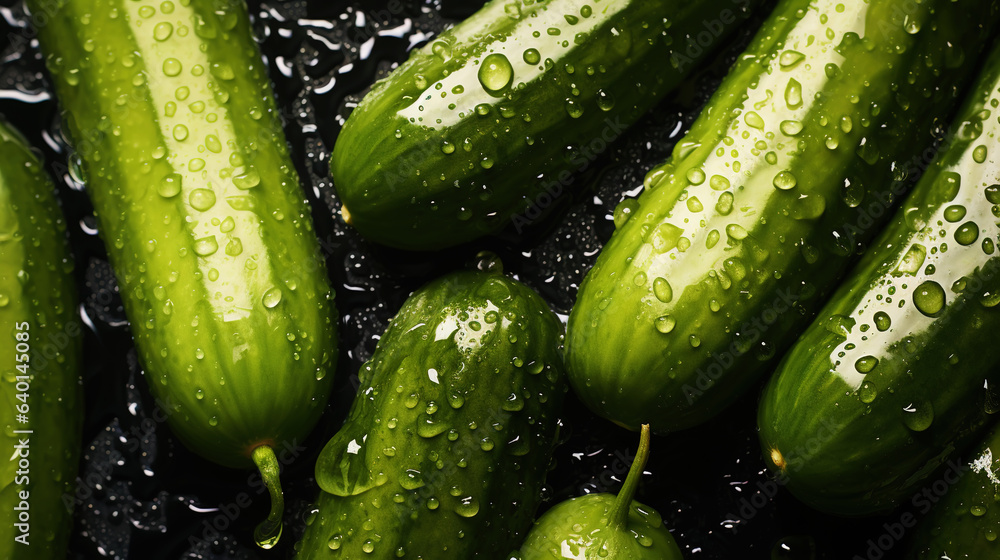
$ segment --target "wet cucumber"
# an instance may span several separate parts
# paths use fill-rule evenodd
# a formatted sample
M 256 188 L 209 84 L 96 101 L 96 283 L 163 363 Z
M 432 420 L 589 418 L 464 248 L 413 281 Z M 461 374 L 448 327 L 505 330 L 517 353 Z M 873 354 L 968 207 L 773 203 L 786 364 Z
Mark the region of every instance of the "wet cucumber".
M 596 413 L 633 429 L 646 422 L 660 432 L 693 426 L 709 419 L 742 394 L 797 335 L 852 260 L 854 253 L 875 233 L 881 218 L 916 170 L 933 131 L 950 112 L 997 20 L 996 4 L 985 0 L 874 0 L 867 2 L 786 0 L 780 3 L 667 162 L 646 175 L 646 190 L 637 201 L 624 201 L 614 213 L 618 227 L 582 284 L 568 324 L 567 367 L 573 388 Z
M 496 559 L 510 552 L 532 523 L 557 433 L 557 417 L 566 388 L 560 350 L 562 325 L 540 297 L 528 288 L 495 271 L 491 272 L 460 272 L 447 275 L 418 290 L 404 304 L 361 371 L 361 388 L 344 427 L 328 442 L 317 462 L 316 477 L 322 491 L 302 540 L 296 546 L 299 559 L 328 558 Z
M 989 351 L 1000 328 L 1000 259 L 996 249 L 1000 238 L 1000 122 L 996 116 L 1000 98 L 1000 53 L 997 49 L 987 61 L 981 77 L 955 123 L 949 141 L 883 233 L 782 362 L 763 395 L 759 411 L 760 436 L 765 455 L 796 496 L 818 509 L 843 514 L 860 514 L 888 510 L 911 495 L 933 471 L 978 436 L 990 415 L 1000 411 L 1000 357 Z
M 642 425 L 640 445 L 618 497 L 607 493 L 584 495 L 558 504 L 546 512 L 535 524 L 520 550 L 510 560 L 604 559 L 629 560 L 680 560 L 684 557 L 668 529 L 664 526 L 660 514 L 648 506 L 633 500 L 649 454 L 650 432 L 648 425 Z
M 907 558 L 913 560 L 974 560 L 1000 558 L 1000 504 L 997 495 L 1000 488 L 1000 426 L 997 426 L 977 450 L 968 468 L 940 501 L 932 506 L 928 515 L 914 530 L 914 538 Z
M 349 117 L 334 146 L 331 170 L 345 218 L 366 237 L 381 244 L 412 250 L 432 250 L 460 244 L 513 225 L 518 232 L 552 206 L 553 199 L 572 186 L 572 172 L 589 166 L 600 151 L 668 93 L 711 51 L 705 46 L 719 44 L 761 0 L 495 0 L 423 48 L 371 90 Z
M 0 423 L 4 428 L 0 447 L 0 557 L 11 560 L 34 560 L 42 558 L 65 558 L 72 517 L 73 496 L 81 441 L 82 405 L 80 370 L 83 330 L 78 318 L 76 295 L 63 218 L 55 198 L 53 185 L 45 174 L 42 163 L 19 136 L 0 117 L 0 334 L 4 338 L 0 344 L 0 397 Z
M 246 6 L 239 0 L 144 1 L 122 0 L 60 0 L 56 2 L 28 1 L 31 10 L 46 14 L 38 32 L 70 136 L 83 170 L 151 391 L 166 404 L 170 427 L 187 446 L 212 461 L 231 467 L 259 465 L 272 492 L 272 523 L 262 532 L 275 533 L 282 503 L 273 446 L 301 440 L 319 418 L 328 396 L 336 354 L 336 313 L 307 206 L 290 158 L 265 69 L 251 33 Z M 257 537 L 267 546 L 276 537 L 262 534 Z

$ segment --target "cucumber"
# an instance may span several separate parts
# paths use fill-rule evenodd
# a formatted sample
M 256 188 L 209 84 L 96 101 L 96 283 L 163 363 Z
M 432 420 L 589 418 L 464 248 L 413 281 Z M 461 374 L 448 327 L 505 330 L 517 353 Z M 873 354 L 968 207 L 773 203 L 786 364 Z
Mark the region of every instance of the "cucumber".
M 492 272 L 460 271 L 438 279 L 410 295 L 360 372 L 361 387 L 344 426 L 327 444 L 316 463 L 316 479 L 322 490 L 303 538 L 296 546 L 299 559 L 325 558 L 447 558 L 453 560 L 496 558 L 511 551 L 533 521 L 555 441 L 560 407 L 566 388 L 560 353 L 562 326 L 543 300 L 529 288 L 502 275 L 495 266 Z
M 827 512 L 858 515 L 889 510 L 914 493 L 929 474 L 980 435 L 990 416 L 1000 410 L 1000 358 L 988 351 L 1000 326 L 1000 261 L 995 248 L 1000 239 L 1000 155 L 997 107 L 1000 103 L 1000 47 L 987 59 L 983 72 L 955 122 L 950 139 L 880 237 L 784 359 L 766 389 L 759 407 L 760 440 L 769 464 L 787 479 L 789 490 L 807 504 Z
M 66 227 L 54 195 L 54 187 L 44 172 L 42 163 L 22 138 L 0 117 L 0 336 L 0 370 L 3 374 L 0 389 L 0 423 L 4 428 L 0 443 L 0 557 L 11 560 L 30 560 L 66 557 L 81 439 L 82 397 L 80 372 L 83 332 L 77 312 L 77 298 L 72 272 L 73 265 L 66 238 Z
M 916 527 L 907 558 L 914 560 L 970 560 L 995 558 L 1000 557 L 1000 541 L 997 536 L 1000 529 L 1000 507 L 997 496 L 1000 485 L 1000 425 L 998 425 L 979 447 L 966 471 L 954 474 L 944 481 L 954 483 L 940 501 L 932 505 L 928 499 L 921 504 L 923 514 L 930 512 Z
M 538 218 L 573 181 L 572 171 L 588 167 L 596 155 L 670 91 L 711 52 L 702 45 L 718 44 L 761 0 L 688 1 L 676 0 L 495 0 L 418 51 L 368 93 L 347 120 L 334 146 L 331 171 L 345 219 L 371 241 L 406 250 L 433 250 L 460 244 L 512 225 L 517 231 Z
M 596 559 L 606 558 L 628 560 L 681 560 L 683 556 L 672 536 L 663 524 L 660 514 L 648 506 L 633 500 L 649 454 L 650 432 L 648 425 L 642 425 L 639 448 L 618 497 L 606 493 L 589 494 L 568 500 L 551 508 L 536 522 L 520 550 L 509 560 Z
M 257 538 L 269 547 L 280 531 L 281 495 L 273 446 L 302 440 L 318 419 L 328 398 L 336 356 L 336 311 L 304 196 L 290 158 L 261 55 L 252 36 L 246 6 L 240 0 L 61 0 L 54 2 L 29 1 L 31 10 L 45 14 L 46 24 L 38 29 L 40 41 L 99 223 L 151 391 L 168 406 L 168 422 L 182 443 L 207 459 L 229 467 L 259 466 L 272 494 L 271 522 Z
M 997 20 L 996 4 L 985 0 L 874 0 L 867 2 L 785 0 L 780 3 L 666 163 L 649 172 L 639 201 L 625 200 L 614 213 L 618 227 L 583 282 L 569 320 L 566 347 L 570 383 L 587 406 L 599 414 L 633 430 L 647 421 L 659 433 L 702 424 L 740 396 L 791 342 L 883 220 L 879 219 L 904 189 L 941 119 L 949 114 Z

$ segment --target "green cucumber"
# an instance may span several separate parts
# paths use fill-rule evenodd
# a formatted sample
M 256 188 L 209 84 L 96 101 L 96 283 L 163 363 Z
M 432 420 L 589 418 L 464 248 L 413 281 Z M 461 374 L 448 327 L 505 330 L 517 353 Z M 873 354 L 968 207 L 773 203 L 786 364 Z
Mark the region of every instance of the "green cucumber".
M 246 6 L 241 0 L 61 0 L 54 2 L 28 1 L 33 11 L 46 14 L 38 34 L 64 115 L 64 120 L 82 168 L 150 388 L 168 407 L 168 422 L 181 441 L 206 459 L 231 467 L 259 466 L 273 495 L 271 522 L 257 537 L 265 546 L 273 543 L 280 528 L 281 495 L 273 446 L 303 439 L 325 409 L 336 359 L 336 312 L 304 196 L 290 158 L 264 64 L 252 36 Z
M 857 515 L 889 510 L 912 494 L 935 469 L 976 438 L 992 413 L 1000 412 L 1000 358 L 988 351 L 1000 327 L 1000 260 L 996 246 L 1000 239 L 1000 122 L 996 116 L 1000 98 L 1000 48 L 992 54 L 955 123 L 950 139 L 883 233 L 786 356 L 765 391 L 759 409 L 760 440 L 768 461 L 787 480 L 789 490 L 809 505 L 828 512 Z
M 65 235 L 66 227 L 54 195 L 54 188 L 44 171 L 43 164 L 16 132 L 0 118 L 0 336 L 0 359 L 2 363 L 0 423 L 4 428 L 0 441 L 0 557 L 12 560 L 35 560 L 41 558 L 65 558 L 72 521 L 73 496 L 81 445 L 82 397 L 80 372 L 83 332 L 78 316 L 77 297 L 72 272 L 73 265 Z
M 510 560 L 533 560 L 576 559 L 599 560 L 605 558 L 627 560 L 680 560 L 683 556 L 672 536 L 663 524 L 661 515 L 650 507 L 633 500 L 649 454 L 650 432 L 648 425 L 643 425 L 639 448 L 618 497 L 610 494 L 589 494 L 568 500 L 551 508 L 536 522 L 520 550 Z
M 296 545 L 299 559 L 326 558 L 447 558 L 453 560 L 495 558 L 510 552 L 531 525 L 554 447 L 560 407 L 566 387 L 560 352 L 562 326 L 543 300 L 529 288 L 500 274 L 495 266 L 492 272 L 456 272 L 439 279 L 415 292 L 404 304 L 361 371 L 361 387 L 344 427 L 328 442 L 316 464 L 316 478 L 322 490 L 302 540 Z
M 573 181 L 572 172 L 589 166 L 595 149 L 608 144 L 682 81 L 723 37 L 733 30 L 761 0 L 495 0 L 415 53 L 391 75 L 376 84 L 348 118 L 333 150 L 331 173 L 347 220 L 362 234 L 375 242 L 403 249 L 432 250 L 460 244 L 512 225 L 518 230 L 541 215 Z
M 836 283 L 904 187 L 941 120 L 949 114 L 997 20 L 996 4 L 985 0 L 873 0 L 866 2 L 783 0 L 665 164 L 648 173 L 641 197 L 621 203 L 614 216 L 618 227 L 583 282 L 569 320 L 566 353 L 570 381 L 579 396 L 595 412 L 633 430 L 645 422 L 661 433 L 703 423 L 740 396 L 793 340 Z
M 997 496 L 1000 485 L 1000 425 L 998 425 L 979 447 L 966 471 L 961 472 L 958 481 L 949 478 L 944 481 L 954 483 L 940 501 L 930 506 L 929 515 L 916 526 L 907 558 L 914 560 L 974 560 L 1000 557 L 1000 501 Z M 926 510 L 930 501 L 926 499 L 922 507 Z

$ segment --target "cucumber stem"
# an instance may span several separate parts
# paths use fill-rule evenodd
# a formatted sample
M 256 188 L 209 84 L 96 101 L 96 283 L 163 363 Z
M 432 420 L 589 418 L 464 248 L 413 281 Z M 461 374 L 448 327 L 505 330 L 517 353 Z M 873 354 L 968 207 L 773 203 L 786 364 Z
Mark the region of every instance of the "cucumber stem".
M 648 424 L 643 424 L 641 428 L 640 443 L 629 472 L 612 508 L 608 518 L 608 527 L 622 531 L 626 530 L 629 512 L 641 477 L 649 455 L 650 439 L 650 429 Z
M 270 494 L 271 502 L 271 509 L 267 518 L 256 527 L 254 534 L 256 544 L 262 548 L 270 549 L 279 541 L 282 531 L 282 520 L 284 505 L 283 494 L 279 478 L 280 470 L 278 461 L 272 448 L 267 445 L 260 445 L 253 450 L 252 457 Z

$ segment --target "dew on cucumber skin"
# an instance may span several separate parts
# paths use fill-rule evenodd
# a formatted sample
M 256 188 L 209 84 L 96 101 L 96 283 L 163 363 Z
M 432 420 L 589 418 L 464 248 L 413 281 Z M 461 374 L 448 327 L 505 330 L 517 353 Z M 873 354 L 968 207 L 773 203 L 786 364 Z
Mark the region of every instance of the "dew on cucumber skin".
M 784 170 L 776 174 L 773 180 L 773 186 L 780 190 L 789 190 L 793 188 L 797 185 L 797 180 L 795 176 L 791 171 Z
M 797 120 L 785 120 L 780 123 L 779 128 L 784 135 L 789 136 L 795 136 L 802 132 L 803 126 L 801 122 Z
M 260 176 L 256 169 L 251 167 L 243 173 L 235 176 L 232 179 L 234 185 L 239 189 L 244 190 L 248 190 L 255 187 L 260 184 Z
M 922 283 L 914 290 L 912 298 L 913 303 L 920 312 L 929 317 L 934 317 L 941 313 L 945 305 L 946 299 L 945 291 L 937 282 L 929 280 Z
M 200 238 L 195 240 L 194 251 L 197 256 L 206 257 L 211 255 L 218 251 L 218 243 L 216 237 L 213 235 Z
M 858 391 L 859 398 L 861 402 L 867 404 L 872 402 L 877 397 L 877 390 L 874 384 L 869 381 L 864 381 Z
M 954 235 L 955 240 L 961 245 L 966 246 L 971 245 L 977 241 L 979 236 L 979 229 L 977 223 L 970 221 L 961 225 L 956 231 Z
M 951 223 L 955 223 L 963 219 L 966 215 L 967 211 L 965 207 L 961 205 L 951 205 L 946 208 L 944 214 L 945 220 Z
M 977 163 L 984 163 L 987 157 L 987 147 L 984 145 L 980 145 L 974 148 L 972 156 L 974 161 Z
M 334 534 L 329 540 L 327 544 L 330 550 L 338 550 L 342 547 L 343 537 L 341 534 Z
M 875 326 L 881 333 L 889 329 L 891 325 L 891 321 L 890 317 L 884 311 L 879 311 L 874 314 Z
M 172 77 L 176 77 L 182 72 L 183 66 L 181 62 L 175 58 L 168 58 L 163 62 L 162 69 L 165 76 Z
M 275 308 L 282 300 L 282 293 L 280 289 L 276 287 L 272 287 L 263 294 L 262 298 L 262 302 L 265 307 L 269 309 Z
M 157 191 L 159 195 L 165 198 L 172 198 L 181 192 L 182 184 L 182 175 L 175 173 L 171 173 L 162 178 L 158 187 Z
M 924 401 L 918 401 L 910 404 L 902 408 L 903 420 L 904 424 L 911 430 L 916 432 L 920 432 L 929 428 L 933 422 L 934 416 L 933 408 L 930 402 Z
M 196 210 L 204 212 L 212 208 L 216 202 L 216 194 L 210 189 L 201 188 L 191 191 L 189 198 L 189 204 Z
M 165 41 L 172 35 L 173 31 L 173 25 L 168 22 L 162 22 L 157 24 L 154 28 L 153 35 L 155 40 L 160 42 Z
M 786 104 L 789 109 L 796 109 L 802 105 L 802 100 L 801 85 L 795 78 L 790 78 L 787 85 L 784 93 L 784 97 Z
M 794 50 L 785 50 L 779 57 L 779 67 L 783 70 L 790 70 L 800 63 L 805 58 L 805 54 Z
M 481 85 L 486 92 L 492 95 L 498 94 L 505 90 L 512 84 L 514 77 L 513 67 L 505 55 L 498 53 L 492 53 L 484 58 L 480 65 L 478 73 L 478 78 Z
M 858 359 L 855 363 L 855 369 L 860 373 L 865 374 L 869 373 L 878 365 L 879 361 L 876 357 L 869 355 Z

